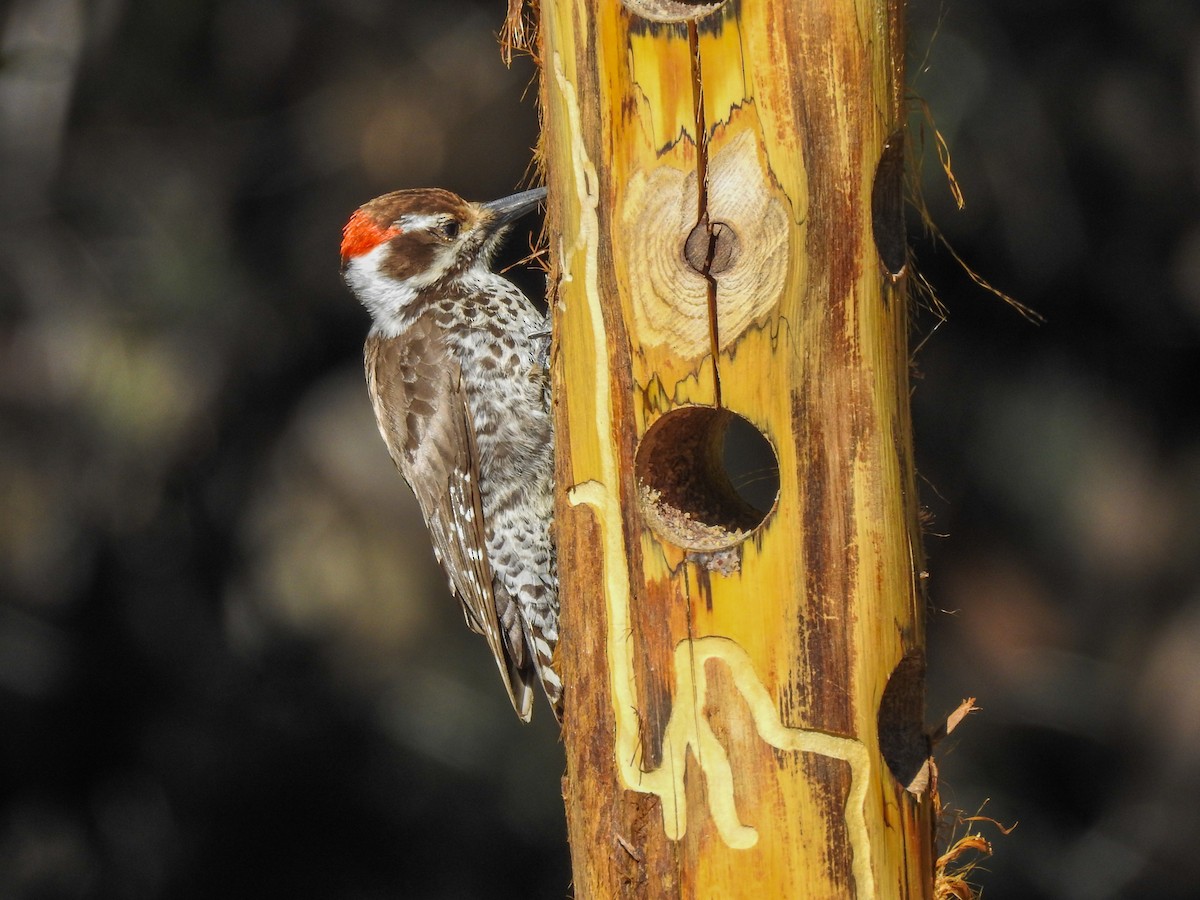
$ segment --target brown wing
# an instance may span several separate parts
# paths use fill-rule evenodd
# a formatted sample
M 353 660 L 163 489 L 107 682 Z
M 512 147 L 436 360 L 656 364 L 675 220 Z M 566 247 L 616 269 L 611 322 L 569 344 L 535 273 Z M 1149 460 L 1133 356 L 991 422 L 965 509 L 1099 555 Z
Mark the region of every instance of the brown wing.
M 379 427 L 391 455 L 416 496 L 432 540 L 435 555 L 448 576 L 451 589 L 461 603 L 468 626 L 485 637 L 496 660 L 516 712 L 524 721 L 530 719 L 535 672 L 527 659 L 517 659 L 498 620 L 491 568 L 488 561 L 479 488 L 476 444 L 457 362 L 444 346 L 432 321 L 420 320 L 397 339 L 371 335 L 365 348 L 367 382 Z

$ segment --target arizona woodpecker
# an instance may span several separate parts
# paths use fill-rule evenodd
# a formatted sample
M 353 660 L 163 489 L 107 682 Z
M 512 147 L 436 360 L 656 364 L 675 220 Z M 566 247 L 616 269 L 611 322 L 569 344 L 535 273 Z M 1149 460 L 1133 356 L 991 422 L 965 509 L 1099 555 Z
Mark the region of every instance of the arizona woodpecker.
M 551 532 L 553 513 L 553 437 L 545 363 L 549 328 L 545 318 L 516 286 L 490 269 L 492 258 L 509 225 L 546 199 L 544 187 L 486 203 L 470 203 L 443 189 L 404 190 L 383 195 L 359 207 L 344 228 L 341 250 L 343 278 L 374 320 L 365 347 L 366 380 L 379 428 L 392 458 L 416 496 L 439 561 L 464 612 L 468 626 L 488 640 L 518 717 L 530 720 L 534 681 L 539 679 L 557 717 L 561 717 L 562 685 L 553 662 L 558 636 L 558 581 Z

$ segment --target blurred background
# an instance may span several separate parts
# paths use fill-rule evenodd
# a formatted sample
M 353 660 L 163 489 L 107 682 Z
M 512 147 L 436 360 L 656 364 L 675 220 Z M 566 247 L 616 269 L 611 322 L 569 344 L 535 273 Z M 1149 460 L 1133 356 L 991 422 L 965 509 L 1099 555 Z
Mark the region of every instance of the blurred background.
M 362 383 L 360 351 L 368 321 L 337 278 L 339 227 L 359 202 L 398 186 L 441 185 L 482 200 L 522 187 L 537 127 L 531 63 L 502 66 L 495 38 L 504 2 L 355 0 L 14 0 L 0 14 L 0 890 L 3 898 L 567 897 L 570 877 L 559 789 L 563 756 L 544 704 L 526 728 L 512 716 L 482 640 L 467 632 L 436 567 L 414 505 L 380 444 Z M 910 4 L 910 80 L 948 141 L 968 205 L 958 213 L 930 153 L 923 190 L 938 224 L 974 270 L 1047 318 L 1037 327 L 979 287 L 913 222 L 916 259 L 949 313 L 916 317 L 915 416 L 923 499 L 930 512 L 930 720 L 975 695 L 981 708 L 940 749 L 944 801 L 1017 823 L 974 877 L 990 898 L 1193 897 L 1200 879 L 1200 656 L 1200 352 L 1200 8 L 1174 0 L 993 0 L 988 4 Z

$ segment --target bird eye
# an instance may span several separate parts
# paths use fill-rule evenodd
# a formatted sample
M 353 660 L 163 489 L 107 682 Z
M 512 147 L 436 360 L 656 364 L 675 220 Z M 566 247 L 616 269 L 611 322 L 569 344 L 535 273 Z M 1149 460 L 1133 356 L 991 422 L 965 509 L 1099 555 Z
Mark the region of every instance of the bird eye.
M 453 219 L 449 219 L 441 224 L 440 229 L 443 235 L 449 240 L 453 240 L 459 235 L 460 229 L 460 223 Z

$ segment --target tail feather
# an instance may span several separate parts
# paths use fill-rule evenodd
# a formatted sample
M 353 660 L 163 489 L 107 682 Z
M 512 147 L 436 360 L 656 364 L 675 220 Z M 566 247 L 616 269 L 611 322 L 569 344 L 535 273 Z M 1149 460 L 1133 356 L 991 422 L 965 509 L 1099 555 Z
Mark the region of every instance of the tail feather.
M 508 679 L 512 688 L 509 695 L 514 695 L 518 684 L 527 693 L 535 679 L 540 681 L 556 719 L 561 723 L 563 686 L 554 664 L 554 656 L 557 634 L 547 636 L 541 628 L 531 624 L 528 618 L 520 614 L 519 606 L 497 578 L 494 589 L 503 643 L 510 661 Z M 522 715 L 523 720 L 528 721 L 528 715 Z M 516 708 L 520 716 L 522 709 Z M 553 642 L 546 637 L 554 637 Z
M 562 717 L 563 685 L 554 663 L 554 647 L 543 636 L 536 634 L 526 621 L 525 626 L 526 638 L 533 651 L 534 666 L 556 719 L 561 723 Z

